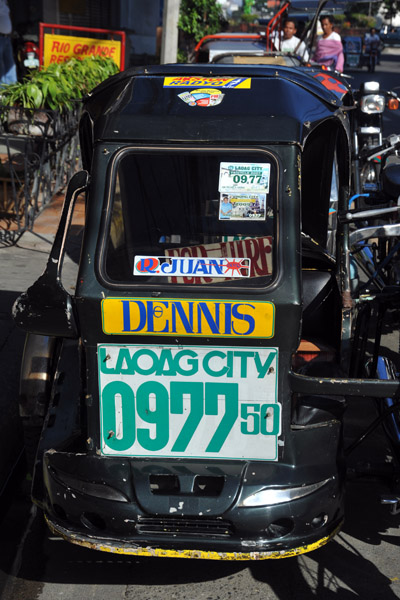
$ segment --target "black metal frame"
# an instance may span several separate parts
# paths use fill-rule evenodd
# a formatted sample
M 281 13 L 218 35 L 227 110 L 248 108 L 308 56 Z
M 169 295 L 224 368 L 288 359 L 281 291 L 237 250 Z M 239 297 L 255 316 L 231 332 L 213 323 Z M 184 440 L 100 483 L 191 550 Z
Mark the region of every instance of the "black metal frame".
M 73 111 L 62 113 L 46 110 L 40 112 L 46 115 L 46 122 L 39 125 L 31 111 L 24 111 L 20 120 L 15 122 L 13 126 L 9 124 L 9 115 L 13 108 L 3 107 L 0 114 L 0 141 L 6 148 L 7 162 L 3 167 L 3 172 L 8 169 L 8 176 L 6 182 L 11 184 L 11 200 L 5 208 L 3 219 L 5 223 L 0 226 L 0 245 L 14 245 L 25 231 L 32 231 L 35 219 L 49 203 L 56 193 L 63 189 L 79 164 L 79 155 L 78 126 L 81 106 L 77 104 Z M 36 135 L 29 132 L 32 125 L 36 128 Z M 21 131 L 24 133 L 13 133 L 12 129 Z

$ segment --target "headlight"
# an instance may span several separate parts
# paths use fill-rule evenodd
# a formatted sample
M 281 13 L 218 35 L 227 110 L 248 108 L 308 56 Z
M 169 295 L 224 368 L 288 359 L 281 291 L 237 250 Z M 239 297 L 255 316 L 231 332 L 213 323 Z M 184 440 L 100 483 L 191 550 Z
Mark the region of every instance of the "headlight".
M 299 487 L 287 488 L 268 488 L 255 493 L 245 499 L 241 504 L 241 506 L 249 507 L 252 506 L 262 506 L 275 505 L 299 499 L 316 491 L 333 479 L 332 477 L 319 482 Z
M 384 111 L 385 105 L 385 97 L 377 94 L 372 94 L 370 95 L 366 95 L 361 98 L 361 111 L 368 114 L 381 113 Z

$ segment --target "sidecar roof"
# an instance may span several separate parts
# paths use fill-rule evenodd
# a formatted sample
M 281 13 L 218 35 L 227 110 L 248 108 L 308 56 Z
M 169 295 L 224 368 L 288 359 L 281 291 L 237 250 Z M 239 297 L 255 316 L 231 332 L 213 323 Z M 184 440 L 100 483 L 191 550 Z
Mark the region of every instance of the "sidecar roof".
M 88 145 L 88 140 L 140 143 L 172 142 L 223 143 L 303 143 L 310 131 L 320 122 L 335 115 L 343 105 L 349 103 L 350 89 L 345 80 L 333 75 L 329 72 L 311 68 L 262 65 L 196 65 L 190 64 L 132 68 L 105 81 L 86 99 L 81 127 L 81 140 Z M 205 98 L 198 103 L 190 103 L 190 94 L 196 92 Z M 214 89 L 215 101 L 206 98 Z

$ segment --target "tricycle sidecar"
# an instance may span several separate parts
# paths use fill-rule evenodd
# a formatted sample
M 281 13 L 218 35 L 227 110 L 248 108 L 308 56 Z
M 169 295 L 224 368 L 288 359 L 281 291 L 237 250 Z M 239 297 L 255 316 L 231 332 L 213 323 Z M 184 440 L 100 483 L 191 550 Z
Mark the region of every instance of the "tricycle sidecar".
M 277 67 L 174 65 L 128 70 L 100 86 L 86 102 L 80 128 L 84 169 L 71 180 L 59 229 L 45 274 L 14 305 L 15 322 L 35 336 L 57 338 L 57 364 L 47 402 L 32 488 L 34 501 L 43 509 L 51 529 L 72 542 L 107 551 L 143 555 L 245 560 L 293 556 L 322 546 L 339 530 L 343 517 L 342 419 L 345 406 L 344 394 L 364 395 L 371 390 L 365 381 L 336 378 L 346 376 L 351 337 L 351 304 L 346 225 L 338 225 L 337 211 L 347 206 L 350 176 L 350 131 L 346 109 L 352 95 L 346 85 L 325 72 Z M 75 296 L 69 296 L 60 283 L 63 248 L 75 196 L 84 189 L 87 196 L 86 224 Z
M 358 36 L 346 36 L 342 39 L 345 59 L 345 67 L 350 69 L 355 68 L 361 68 L 363 65 L 363 54 L 362 50 L 363 42 L 362 38 Z

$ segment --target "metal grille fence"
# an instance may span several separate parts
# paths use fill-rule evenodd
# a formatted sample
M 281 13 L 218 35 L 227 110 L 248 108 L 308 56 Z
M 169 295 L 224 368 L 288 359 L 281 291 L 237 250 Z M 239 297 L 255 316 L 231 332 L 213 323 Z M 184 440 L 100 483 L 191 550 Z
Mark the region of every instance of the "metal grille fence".
M 79 165 L 80 158 L 78 136 L 78 127 L 81 104 L 77 104 L 74 110 L 61 114 L 55 111 L 41 110 L 34 113 L 22 109 L 0 108 L 0 245 L 14 245 L 24 232 L 33 228 L 35 219 L 56 193 L 62 190 Z

